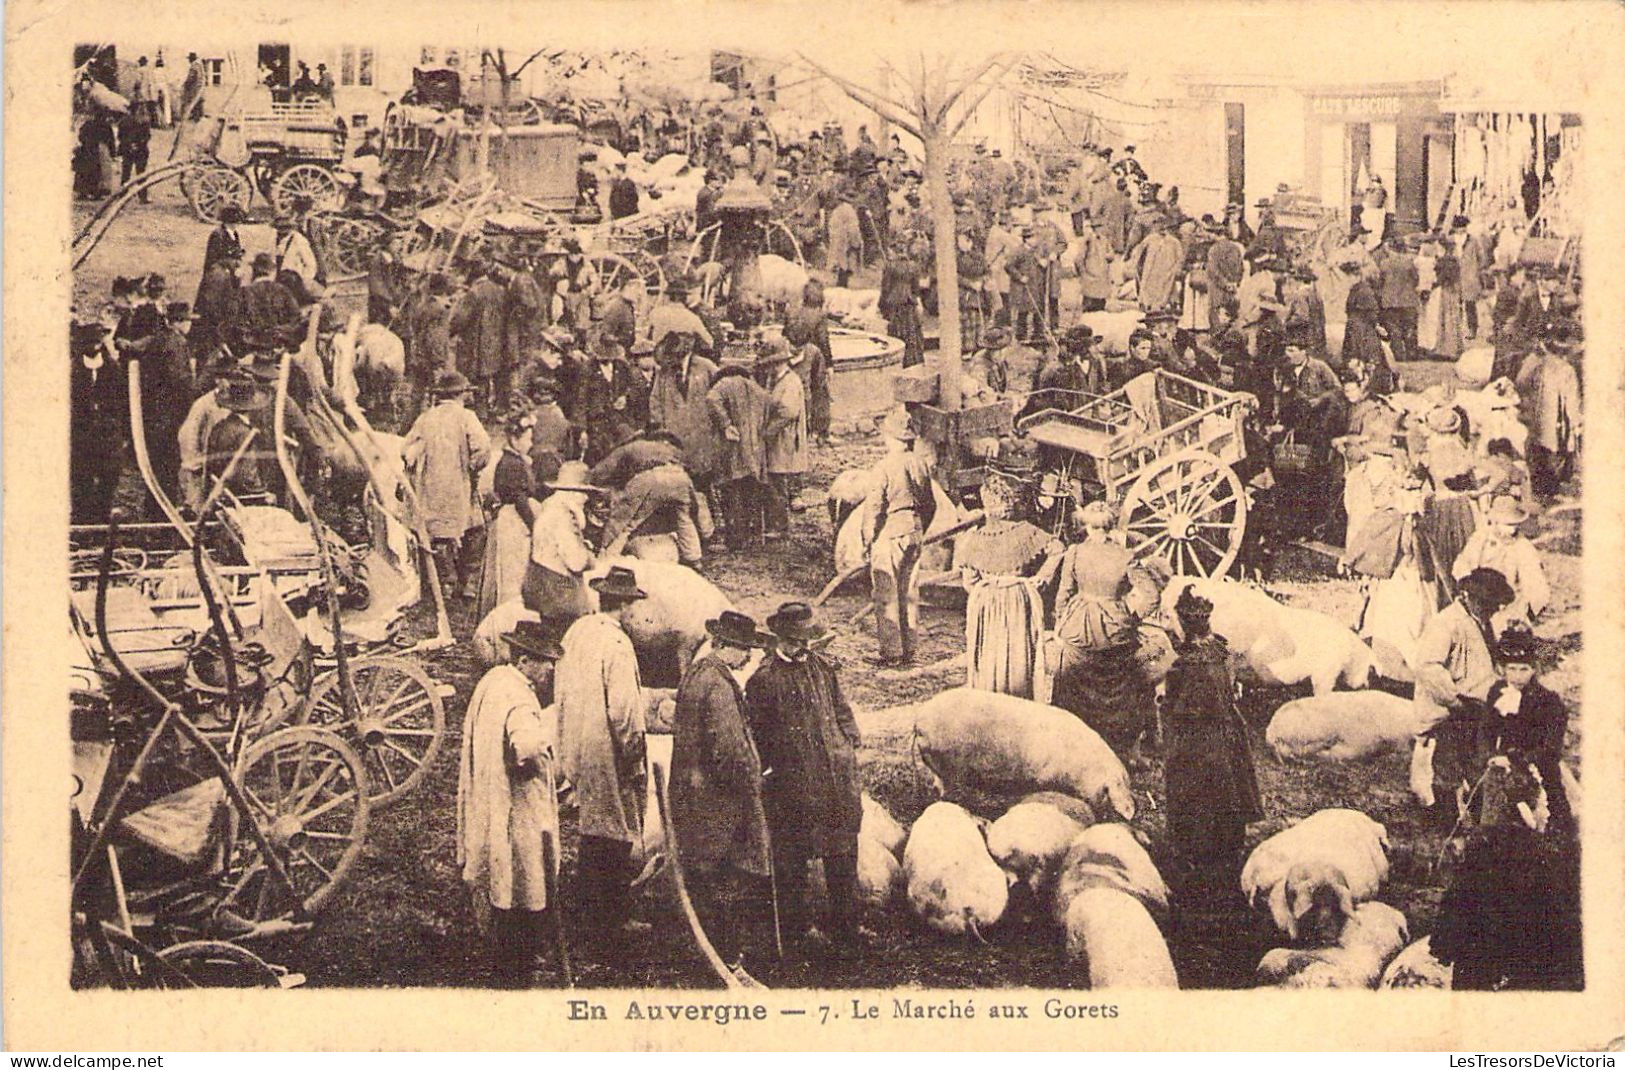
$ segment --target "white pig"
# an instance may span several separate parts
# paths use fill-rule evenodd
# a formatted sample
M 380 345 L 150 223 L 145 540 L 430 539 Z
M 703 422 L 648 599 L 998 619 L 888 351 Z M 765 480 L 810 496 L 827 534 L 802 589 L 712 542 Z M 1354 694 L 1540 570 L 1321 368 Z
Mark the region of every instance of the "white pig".
M 1013 696 L 970 688 L 954 688 L 941 693 L 920 706 L 914 731 L 922 760 L 945 792 L 964 786 L 1013 795 L 1048 788 L 1083 798 L 1098 814 L 1111 813 L 1130 820 L 1136 810 L 1127 772 L 1111 748 L 1089 727 L 1065 710 Z
M 1051 804 L 1023 802 L 1012 807 L 990 825 L 987 831 L 987 845 L 990 854 L 1003 868 L 1037 892 L 1045 883 L 1073 840 L 1087 827 Z
M 1249 674 L 1264 683 L 1289 686 L 1308 681 L 1318 696 L 1330 692 L 1340 683 L 1354 690 L 1368 686 L 1374 665 L 1371 649 L 1353 631 L 1324 613 L 1283 605 L 1259 590 L 1229 579 L 1195 579 L 1180 576 L 1169 583 L 1162 593 L 1162 611 L 1176 633 L 1182 636 L 1174 607 L 1186 586 L 1214 604 L 1210 622 L 1213 633 L 1225 638 L 1231 651 L 1243 658 Z
M 1165 913 L 1169 902 L 1168 889 L 1155 864 L 1127 826 L 1118 822 L 1093 826 L 1078 835 L 1068 847 L 1060 862 L 1051 890 L 1053 915 L 1062 925 L 1072 899 L 1084 889 L 1106 887 L 1131 895 L 1149 908 Z
M 1385 966 L 1400 950 L 1409 936 L 1405 916 L 1393 907 L 1377 902 L 1368 902 L 1359 906 L 1346 922 L 1336 943 L 1326 947 L 1303 949 L 1277 948 L 1265 954 L 1258 965 L 1257 974 L 1260 983 L 1286 988 L 1376 988 Z
M 1442 965 L 1431 953 L 1431 936 L 1410 944 L 1392 960 L 1382 974 L 1379 987 L 1384 989 L 1401 988 L 1422 988 L 1451 989 L 1453 977 L 1453 966 Z
M 912 826 L 902 860 L 909 902 L 916 915 L 937 931 L 955 935 L 977 934 L 1000 921 L 1008 903 L 1009 877 L 989 855 L 980 826 L 966 810 L 952 803 L 940 802 L 930 805 Z
M 1097 344 L 1104 353 L 1115 355 L 1125 355 L 1128 351 L 1128 341 L 1133 332 L 1141 327 L 1143 318 L 1140 310 L 1130 309 L 1116 312 L 1098 311 L 1083 314 L 1079 319 L 1079 323 L 1089 326 L 1097 336 Z
M 859 898 L 867 905 L 881 909 L 890 905 L 904 889 L 903 871 L 895 854 L 868 835 L 859 835 L 857 857 L 857 887 Z
M 1280 759 L 1344 761 L 1368 758 L 1408 746 L 1414 734 L 1427 726 L 1418 723 L 1413 702 L 1384 692 L 1370 690 L 1324 694 L 1291 701 L 1278 708 L 1265 732 L 1265 739 Z
M 1064 917 L 1067 956 L 1074 961 L 1087 961 L 1090 989 L 1125 989 L 1178 988 L 1178 979 L 1163 936 L 1139 899 L 1110 887 L 1087 888 L 1072 898 Z
M 907 838 L 907 832 L 886 809 L 865 792 L 861 794 L 862 812 L 862 821 L 860 829 L 860 838 L 870 838 L 896 857 L 903 851 Z
M 830 315 L 839 315 L 844 325 L 869 330 L 884 332 L 886 322 L 878 308 L 879 290 L 828 287 L 824 290 L 825 308 Z
M 1356 811 L 1338 808 L 1322 810 L 1264 840 L 1250 854 L 1241 873 L 1241 887 L 1249 902 L 1257 906 L 1260 896 L 1266 897 L 1274 924 L 1296 940 L 1305 918 L 1315 911 L 1350 918 L 1357 904 L 1374 897 L 1388 874 L 1386 829 L 1379 823 Z

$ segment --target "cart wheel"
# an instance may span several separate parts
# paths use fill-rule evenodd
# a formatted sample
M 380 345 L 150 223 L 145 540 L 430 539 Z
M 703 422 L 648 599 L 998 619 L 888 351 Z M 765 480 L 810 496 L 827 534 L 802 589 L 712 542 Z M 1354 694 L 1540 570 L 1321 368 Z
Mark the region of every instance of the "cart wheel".
M 238 764 L 237 778 L 253 812 L 247 815 L 233 811 L 234 833 L 219 908 L 254 923 L 289 917 L 299 909 L 313 915 L 323 907 L 359 857 L 365 837 L 370 808 L 365 789 L 365 772 L 360 758 L 337 734 L 310 725 L 280 730 L 250 745 Z M 293 886 L 283 887 L 268 866 L 257 841 L 239 824 L 246 818 L 259 824 Z
M 721 224 L 713 224 L 695 236 L 684 265 L 684 274 L 691 274 L 697 266 L 717 259 L 721 233 Z
M 201 221 L 213 224 L 219 222 L 224 208 L 231 204 L 246 211 L 252 199 L 252 188 L 248 178 L 238 171 L 220 164 L 201 164 L 183 172 L 181 178 L 182 189 L 195 216 Z
M 587 254 L 587 277 L 588 292 L 596 299 L 618 292 L 627 281 L 633 278 L 643 279 L 643 274 L 632 260 L 618 253 L 603 251 L 598 251 Z
M 159 973 L 157 987 L 250 988 L 281 988 L 280 975 L 278 971 L 252 952 L 238 945 L 222 941 L 200 940 L 176 944 L 158 951 L 157 957 L 180 972 L 190 984 L 177 986 L 170 977 Z
M 786 224 L 778 220 L 774 220 L 765 224 L 764 251 L 792 261 L 800 266 L 805 267 L 805 262 L 799 242 Z
M 649 252 L 642 250 L 637 250 L 627 255 L 644 281 L 646 290 L 651 296 L 658 297 L 665 292 L 665 274 L 658 258 Z
M 336 211 L 344 205 L 344 195 L 339 183 L 328 168 L 318 164 L 307 163 L 293 165 L 281 173 L 272 184 L 269 196 L 278 212 L 294 212 L 296 198 L 308 198 L 314 211 Z
M 1129 549 L 1137 556 L 1160 553 L 1178 575 L 1213 576 L 1227 573 L 1239 551 L 1246 522 L 1246 501 L 1242 485 L 1234 470 L 1205 452 L 1193 451 L 1172 456 L 1144 470 L 1123 501 L 1119 521 Z
M 326 215 L 320 218 L 320 231 L 323 237 L 322 250 L 326 258 L 329 275 L 357 275 L 368 272 L 372 255 L 383 236 L 383 228 L 372 221 L 361 219 L 352 219 L 334 215 Z
M 442 747 L 445 731 L 444 707 L 435 682 L 412 660 L 385 655 L 350 660 L 348 668 L 357 699 L 358 717 L 345 712 L 337 671 L 324 672 L 314 683 L 307 721 L 337 732 L 358 750 L 368 777 L 367 797 L 374 806 L 386 805 L 408 794 L 421 782 Z

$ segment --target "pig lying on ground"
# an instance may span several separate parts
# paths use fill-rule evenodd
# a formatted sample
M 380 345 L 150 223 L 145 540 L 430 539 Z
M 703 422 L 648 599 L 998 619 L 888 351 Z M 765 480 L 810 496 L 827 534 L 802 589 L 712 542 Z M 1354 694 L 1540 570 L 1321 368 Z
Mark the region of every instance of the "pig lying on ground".
M 1109 887 L 1093 887 L 1082 890 L 1071 899 L 1063 919 L 1068 959 L 1087 962 L 1090 989 L 1125 988 L 1131 989 L 1178 988 L 1178 979 L 1162 934 L 1140 900 L 1133 896 Z
M 733 606 L 727 596 L 711 582 L 684 565 L 622 557 L 603 562 L 589 574 L 590 579 L 606 574 L 612 565 L 622 565 L 634 571 L 640 588 L 649 596 L 634 603 L 622 621 L 637 652 L 644 686 L 675 687 L 698 646 L 707 638 L 705 624 Z
M 1274 924 L 1296 940 L 1311 914 L 1318 914 L 1313 923 L 1322 926 L 1352 917 L 1357 904 L 1373 898 L 1388 875 L 1387 838 L 1385 827 L 1363 814 L 1349 809 L 1323 809 L 1260 843 L 1248 857 L 1241 874 L 1241 889 L 1255 907 L 1261 896 L 1266 897 Z
M 859 900 L 872 907 L 884 910 L 905 890 L 903 871 L 895 854 L 870 836 L 860 835 L 857 856 L 857 888 Z
M 1426 727 L 1418 723 L 1412 701 L 1375 690 L 1324 694 L 1288 702 L 1277 710 L 1266 729 L 1265 740 L 1281 760 L 1313 760 L 1344 761 L 1368 758 L 1408 746 L 1416 732 Z
M 968 688 L 953 688 L 937 695 L 919 707 L 914 732 L 922 760 L 944 793 L 967 787 L 1013 795 L 1041 789 L 1057 790 L 1086 800 L 1097 814 L 1113 813 L 1126 820 L 1134 817 L 1135 805 L 1125 767 L 1098 734 L 1066 711 L 1013 696 Z
M 1266 953 L 1258 964 L 1257 975 L 1260 983 L 1286 988 L 1375 988 L 1383 974 L 1384 967 L 1403 947 L 1408 936 L 1406 919 L 1400 911 L 1383 903 L 1368 902 L 1359 906 L 1347 921 L 1337 942 L 1331 946 L 1311 949 L 1277 948 Z
M 1168 889 L 1153 861 L 1126 825 L 1111 823 L 1094 826 L 1084 831 L 1069 844 L 1058 866 L 1050 889 L 1054 917 L 1062 925 L 1071 900 L 1081 891 L 1088 888 L 1110 888 L 1134 897 L 1148 908 L 1165 913 L 1169 903 Z
M 1041 791 L 1028 794 L 1018 800 L 1018 804 L 1042 803 L 1052 806 L 1073 819 L 1086 828 L 1096 822 L 1093 810 L 1086 802 L 1073 796 L 1056 791 Z
M 1384 989 L 1397 988 L 1425 988 L 1450 989 L 1453 977 L 1453 967 L 1443 965 L 1432 955 L 1430 935 L 1410 944 L 1394 958 L 1383 972 L 1379 986 Z
M 863 815 L 860 830 L 860 838 L 870 838 L 894 855 L 900 855 L 906 843 L 907 833 L 885 808 L 864 792 L 861 797 Z
M 1002 867 L 1016 878 L 1023 881 L 1036 893 L 1046 884 L 1071 842 L 1088 827 L 1049 803 L 1024 803 L 1012 807 L 990 825 L 987 831 L 987 846 L 990 854 Z
M 1367 687 L 1373 670 L 1372 650 L 1352 630 L 1325 614 L 1280 604 L 1263 592 L 1226 578 L 1194 580 L 1180 576 L 1169 583 L 1163 591 L 1161 607 L 1174 632 L 1182 637 L 1174 607 L 1186 586 L 1213 603 L 1211 631 L 1225 638 L 1232 652 L 1243 659 L 1249 675 L 1263 683 L 1289 686 L 1309 682 L 1318 696 L 1330 692 L 1340 683 L 1353 690 Z
M 916 915 L 937 931 L 955 935 L 976 934 L 1000 921 L 1008 903 L 1009 878 L 988 854 L 981 827 L 967 811 L 952 803 L 940 802 L 930 805 L 912 825 L 902 860 L 909 902 Z

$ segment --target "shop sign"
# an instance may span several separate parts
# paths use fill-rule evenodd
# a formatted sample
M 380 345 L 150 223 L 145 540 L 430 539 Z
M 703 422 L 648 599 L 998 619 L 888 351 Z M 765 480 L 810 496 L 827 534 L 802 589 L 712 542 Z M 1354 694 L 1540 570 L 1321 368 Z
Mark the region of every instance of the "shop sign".
M 1335 117 L 1390 118 L 1409 112 L 1426 110 L 1429 101 L 1425 98 L 1389 94 L 1364 96 L 1323 96 L 1311 98 L 1314 114 Z

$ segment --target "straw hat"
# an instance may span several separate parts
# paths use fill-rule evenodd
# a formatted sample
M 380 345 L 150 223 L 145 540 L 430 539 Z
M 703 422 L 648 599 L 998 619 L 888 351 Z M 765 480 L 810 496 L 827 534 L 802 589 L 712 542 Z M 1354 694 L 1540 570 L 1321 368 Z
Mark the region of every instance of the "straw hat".
M 1528 516 L 1527 512 L 1517 500 L 1510 496 L 1500 495 L 1495 497 L 1486 513 L 1486 522 L 1508 524 L 1515 526 L 1524 522 Z

